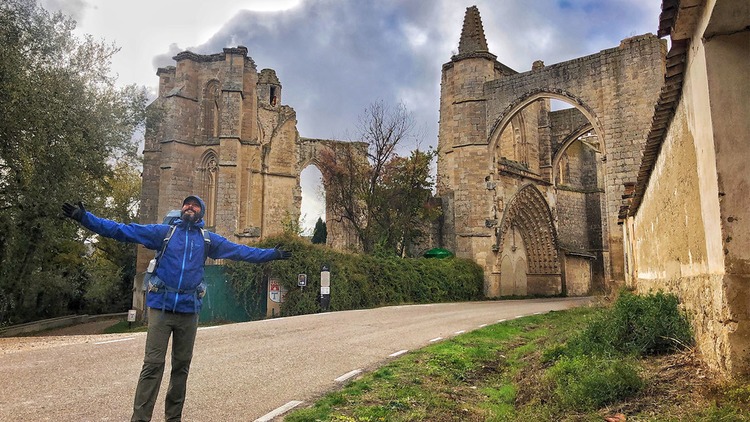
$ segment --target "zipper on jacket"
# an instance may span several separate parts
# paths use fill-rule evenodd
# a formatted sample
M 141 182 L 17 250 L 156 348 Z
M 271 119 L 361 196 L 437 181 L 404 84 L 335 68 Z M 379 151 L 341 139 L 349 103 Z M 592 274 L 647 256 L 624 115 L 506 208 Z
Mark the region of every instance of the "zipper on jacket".
M 173 311 L 176 311 L 176 307 L 179 299 L 179 290 L 180 290 L 184 275 L 186 261 L 189 242 L 189 233 L 192 227 L 188 227 L 188 228 L 185 232 L 185 243 L 184 247 L 182 264 L 181 269 L 180 276 L 177 288 L 177 292 L 175 294 L 175 299 L 173 307 Z

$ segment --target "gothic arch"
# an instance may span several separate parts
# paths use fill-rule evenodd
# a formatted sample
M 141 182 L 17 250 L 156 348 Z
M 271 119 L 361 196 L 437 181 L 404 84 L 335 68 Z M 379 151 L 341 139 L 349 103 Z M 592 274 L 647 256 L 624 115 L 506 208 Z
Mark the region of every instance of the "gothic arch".
M 207 140 L 218 139 L 220 132 L 220 81 L 213 79 L 206 83 L 203 94 L 203 113 L 204 117 L 203 122 L 203 128 Z
M 553 222 L 552 214 L 544 197 L 537 187 L 531 184 L 526 184 L 513 197 L 506 208 L 496 235 L 496 245 L 495 249 L 499 252 L 497 256 L 502 256 L 504 245 L 505 234 L 514 226 L 519 231 L 523 240 L 528 259 L 528 274 L 561 274 L 557 235 Z
M 520 163 L 528 167 L 530 162 L 526 129 L 526 123 L 524 113 L 519 112 L 511 119 L 507 127 L 510 129 L 505 136 L 504 141 L 496 143 L 495 157 L 503 157 Z
M 553 152 L 552 169 L 557 169 L 564 154 L 568 147 L 580 137 L 594 129 L 593 125 L 590 122 L 583 125 L 572 132 L 563 140 L 558 150 Z M 592 146 L 593 150 L 594 148 L 598 153 L 602 154 L 602 143 L 600 139 L 597 149 Z M 558 177 L 557 173 L 553 170 L 553 179 L 552 181 L 556 186 Z
M 503 132 L 510 123 L 512 119 L 528 105 L 540 99 L 544 99 L 548 98 L 555 99 L 571 104 L 582 113 L 591 124 L 593 129 L 600 140 L 604 140 L 604 132 L 596 115 L 591 108 L 587 106 L 585 102 L 571 93 L 564 90 L 536 90 L 525 94 L 509 104 L 498 117 L 493 124 L 490 131 L 488 139 L 489 151 L 494 151 Z M 604 153 L 604 144 L 602 141 L 601 152 Z
M 200 194 L 206 204 L 208 212 L 204 216 L 205 225 L 212 228 L 215 224 L 215 215 L 217 207 L 217 192 L 218 188 L 217 183 L 218 161 L 217 156 L 214 150 L 208 149 L 201 157 L 201 161 L 198 169 L 200 174 L 199 178 L 200 188 L 199 187 Z

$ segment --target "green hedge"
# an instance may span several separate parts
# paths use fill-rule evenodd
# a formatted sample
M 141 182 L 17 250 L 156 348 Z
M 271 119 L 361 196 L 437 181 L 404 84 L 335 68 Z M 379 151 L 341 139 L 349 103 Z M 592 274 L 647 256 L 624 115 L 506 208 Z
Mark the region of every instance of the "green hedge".
M 279 244 L 293 253 L 292 259 L 261 264 L 234 262 L 226 264 L 227 276 L 239 302 L 244 305 L 252 319 L 263 318 L 257 311 L 265 297 L 263 276 L 269 274 L 278 279 L 288 292 L 281 306 L 281 314 L 285 316 L 314 313 L 319 311 L 320 280 L 321 266 L 326 265 L 330 268 L 331 290 L 329 310 L 334 311 L 368 308 L 405 303 L 427 303 L 477 300 L 483 298 L 483 269 L 471 261 L 457 258 L 441 259 L 409 259 L 355 254 L 336 251 L 324 246 L 311 244 L 298 238 L 286 237 L 268 239 L 258 244 L 257 247 L 272 247 Z M 302 273 L 307 274 L 307 287 L 300 289 L 297 285 L 297 276 Z

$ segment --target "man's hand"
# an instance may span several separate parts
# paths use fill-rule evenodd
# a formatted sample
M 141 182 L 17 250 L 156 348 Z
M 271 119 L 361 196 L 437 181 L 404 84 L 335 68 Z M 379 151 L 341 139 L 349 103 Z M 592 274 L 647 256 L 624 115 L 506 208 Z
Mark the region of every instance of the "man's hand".
M 67 202 L 62 205 L 62 210 L 64 215 L 81 223 L 81 221 L 86 212 L 85 208 L 82 202 L 78 201 L 78 207 Z
M 292 257 L 292 253 L 289 251 L 284 250 L 280 249 L 282 245 L 278 245 L 274 248 L 276 253 L 276 254 L 274 259 L 279 260 L 283 260 L 288 259 Z

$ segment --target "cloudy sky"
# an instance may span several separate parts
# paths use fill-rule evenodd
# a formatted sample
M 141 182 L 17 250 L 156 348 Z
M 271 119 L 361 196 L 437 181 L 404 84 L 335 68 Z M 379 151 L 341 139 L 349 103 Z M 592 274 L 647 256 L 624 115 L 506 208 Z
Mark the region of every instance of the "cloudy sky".
M 437 140 L 441 67 L 456 53 L 466 7 L 475 5 L 479 8 L 490 52 L 497 55 L 499 61 L 519 72 L 529 71 L 534 60 L 541 60 L 548 65 L 579 57 L 617 46 L 623 38 L 657 31 L 661 0 L 222 0 L 40 0 L 47 10 L 61 10 L 78 21 L 77 32 L 112 41 L 122 49 L 113 60 L 112 68 L 119 76 L 118 83 L 143 85 L 155 90 L 158 83 L 156 68 L 175 64 L 171 57 L 186 49 L 204 55 L 221 52 L 224 47 L 246 46 L 258 69 L 273 68 L 282 83 L 282 103 L 296 109 L 300 136 L 314 138 L 351 139 L 356 132 L 355 124 L 369 104 L 378 101 L 393 105 L 402 102 L 407 106 L 422 134 L 420 146 L 436 146 Z M 303 212 L 313 223 L 322 212 L 310 204 L 315 176 L 303 177 Z

